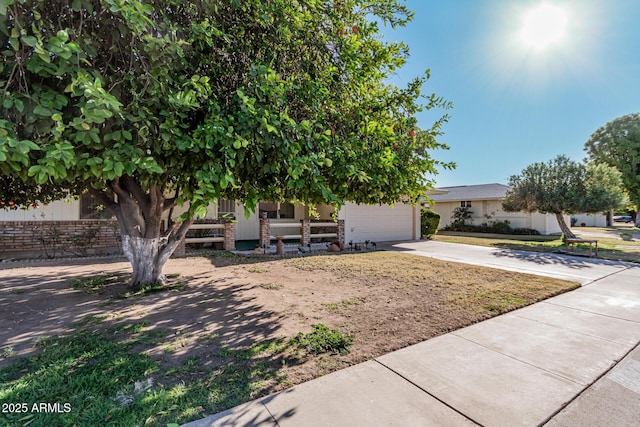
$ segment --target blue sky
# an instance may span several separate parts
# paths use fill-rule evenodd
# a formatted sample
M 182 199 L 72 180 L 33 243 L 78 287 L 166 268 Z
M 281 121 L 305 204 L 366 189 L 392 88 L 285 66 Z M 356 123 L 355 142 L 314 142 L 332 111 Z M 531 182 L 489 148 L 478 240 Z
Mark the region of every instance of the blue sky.
M 542 50 L 533 48 L 522 41 L 520 35 L 525 14 L 541 2 L 522 0 L 406 0 L 407 7 L 416 12 L 415 19 L 406 27 L 392 30 L 388 27 L 381 27 L 385 39 L 402 41 L 409 45 L 411 56 L 408 62 L 393 78 L 393 82 L 400 85 L 430 68 L 431 78 L 424 88 L 425 93 L 436 93 L 455 104 L 448 112 L 451 117 L 440 140 L 451 147 L 449 151 L 435 150 L 434 158 L 458 163 L 455 170 L 441 172 L 436 179 L 438 186 L 492 183 L 503 183 L 533 162 L 547 161 L 562 153 L 578 161 L 585 157 L 584 143 L 597 128 L 619 116 L 640 111 L 640 0 L 548 0 L 544 2 L 564 10 L 567 24 L 564 38 Z M 428 128 L 443 111 L 431 111 L 419 114 L 420 127 Z

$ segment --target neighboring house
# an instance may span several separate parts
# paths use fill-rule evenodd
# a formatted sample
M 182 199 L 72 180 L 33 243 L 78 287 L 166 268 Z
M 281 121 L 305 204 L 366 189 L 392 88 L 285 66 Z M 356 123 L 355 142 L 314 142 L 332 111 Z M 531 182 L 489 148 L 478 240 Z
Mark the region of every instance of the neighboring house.
M 362 205 L 347 203 L 339 210 L 337 218 L 345 221 L 345 242 L 363 242 L 367 240 L 374 242 L 401 240 L 414 240 L 420 238 L 420 221 L 419 208 L 400 203 L 393 205 Z M 84 196 L 79 200 L 72 199 L 52 202 L 46 206 L 24 210 L 0 210 L 0 238 L 22 233 L 34 225 L 60 221 L 74 225 L 74 234 L 81 235 L 82 224 L 86 223 L 95 228 L 104 222 L 105 228 L 108 222 L 113 229 L 113 220 L 106 220 L 97 203 L 89 197 Z M 299 223 L 304 219 L 310 219 L 309 210 L 303 206 L 286 203 L 264 202 L 259 203 L 257 212 L 245 217 L 244 207 L 236 201 L 220 199 L 217 205 L 211 205 L 207 214 L 207 218 L 218 218 L 224 216 L 233 216 L 236 220 L 235 241 L 247 243 L 240 247 L 246 247 L 259 240 L 259 216 L 265 213 L 272 223 Z M 316 208 L 321 220 L 332 221 L 333 207 L 322 204 Z M 301 229 L 272 228 L 271 234 L 299 234 Z M 182 211 L 175 209 L 174 216 L 179 215 Z M 19 248 L 14 241 L 14 251 Z M 24 229 L 18 233 L 17 228 Z M 0 247 L 0 253 L 5 252 Z M 21 228 L 19 223 L 24 223 Z
M 502 202 L 509 187 L 502 184 L 493 183 L 493 184 L 474 185 L 447 187 L 441 187 L 437 189 L 444 194 L 433 194 L 429 196 L 436 203 L 430 208 L 441 215 L 440 228 L 447 226 L 452 222 L 451 218 L 456 208 L 463 207 L 469 207 L 472 213 L 472 217 L 469 222 L 474 225 L 478 225 L 492 221 L 509 221 L 511 228 L 530 228 L 536 230 L 542 234 L 552 234 L 561 233 L 555 215 L 547 214 L 520 212 L 507 212 L 502 209 Z M 569 223 L 569 216 L 564 219 Z

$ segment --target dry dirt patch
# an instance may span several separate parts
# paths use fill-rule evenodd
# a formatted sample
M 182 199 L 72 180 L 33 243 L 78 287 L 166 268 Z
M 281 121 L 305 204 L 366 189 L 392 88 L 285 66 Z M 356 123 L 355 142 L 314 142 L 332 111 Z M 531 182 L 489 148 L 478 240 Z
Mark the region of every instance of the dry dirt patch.
M 224 361 L 219 349 L 243 349 L 259 342 L 291 338 L 299 332 L 309 332 L 314 324 L 322 323 L 354 337 L 350 355 L 309 356 L 295 363 L 280 361 L 279 376 L 288 379 L 263 388 L 258 394 L 274 391 L 436 336 L 577 287 L 575 283 L 554 279 L 453 263 L 393 252 L 376 252 L 310 256 L 281 259 L 266 257 L 249 258 L 236 256 L 183 258 L 170 260 L 164 271 L 171 277 L 171 286 L 160 291 L 124 297 L 129 265 L 121 261 L 82 261 L 33 264 L 0 269 L 0 352 L 11 356 L 0 359 L 0 366 L 7 365 L 17 357 L 34 353 L 36 339 L 58 334 L 69 335 L 81 329 L 108 334 L 116 339 L 121 334 L 143 331 L 149 336 L 135 349 L 156 358 L 166 370 L 187 360 L 214 368 Z

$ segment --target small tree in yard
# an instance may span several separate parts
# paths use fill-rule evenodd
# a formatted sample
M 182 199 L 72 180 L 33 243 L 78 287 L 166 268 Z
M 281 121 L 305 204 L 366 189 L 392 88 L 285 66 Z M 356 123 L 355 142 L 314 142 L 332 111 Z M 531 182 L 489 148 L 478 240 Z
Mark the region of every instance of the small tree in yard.
M 452 221 L 448 228 L 453 231 L 466 231 L 465 226 L 467 225 L 467 221 L 471 219 L 473 212 L 470 207 L 459 207 L 455 208 L 451 217 Z
M 409 50 L 401 43 L 384 43 L 378 36 L 378 24 L 405 25 L 413 15 L 395 0 L 355 0 L 351 1 L 215 0 L 6 0 L 0 3 L 1 96 L 0 135 L 0 208 L 42 202 L 88 190 L 119 220 L 123 250 L 133 266 L 133 287 L 165 281 L 161 268 L 185 235 L 195 216 L 205 215 L 207 206 L 221 197 L 243 201 L 252 210 L 259 200 L 289 201 L 309 204 L 328 203 L 338 206 L 343 202 L 384 203 L 418 200 L 432 184 L 429 175 L 437 174 L 437 166 L 452 167 L 431 158 L 430 151 L 444 146 L 436 141 L 447 115 L 425 130 L 418 129 L 415 114 L 425 108 L 450 107 L 447 102 L 431 94 L 419 102 L 428 72 L 401 88 L 386 83 L 387 78 L 405 63 Z M 188 211 L 177 219 L 170 214 L 176 205 L 185 205 Z M 162 218 L 169 216 L 169 226 L 162 231 Z
M 640 226 L 640 169 L 640 114 L 636 113 L 617 118 L 598 129 L 585 144 L 585 148 L 591 160 L 595 162 L 604 163 L 616 168 L 621 174 L 623 185 L 629 196 L 635 216 L 636 225 Z
M 534 163 L 523 170 L 520 175 L 511 176 L 509 183 L 510 187 L 502 204 L 505 211 L 523 211 L 555 214 L 559 225 L 565 237 L 576 238 L 564 219 L 563 214 L 588 213 L 603 212 L 617 207 L 624 201 L 624 195 L 620 173 L 613 168 L 602 164 L 581 164 L 571 160 L 565 156 L 560 156 L 547 163 Z

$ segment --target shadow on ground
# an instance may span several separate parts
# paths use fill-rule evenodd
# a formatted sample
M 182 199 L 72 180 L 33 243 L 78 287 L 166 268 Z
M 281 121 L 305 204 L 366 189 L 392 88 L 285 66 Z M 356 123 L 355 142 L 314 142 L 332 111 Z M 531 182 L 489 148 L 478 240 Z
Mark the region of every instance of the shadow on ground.
M 244 281 L 236 267 L 240 265 L 257 264 L 273 261 L 275 257 L 229 259 L 197 257 L 170 261 L 164 271 L 170 276 L 169 286 L 146 294 L 124 297 L 129 290 L 130 264 L 119 260 L 84 260 L 32 263 L 28 267 L 0 270 L 0 323 L 4 326 L 0 332 L 0 340 L 4 348 L 9 347 L 18 355 L 25 355 L 33 351 L 33 345 L 39 339 L 54 335 L 63 335 L 82 323 L 104 323 L 116 331 L 125 325 L 135 323 L 147 331 L 153 330 L 167 342 L 163 348 L 158 347 L 150 353 L 162 356 L 163 350 L 171 354 L 172 359 L 198 354 L 208 336 L 232 350 L 278 336 L 281 315 L 256 303 L 256 298 L 252 293 L 258 285 Z M 94 278 L 101 278 L 108 284 L 95 289 L 72 289 L 73 284 L 89 283 Z M 0 358 L 0 367 L 7 361 Z
M 615 266 L 619 265 L 619 261 L 612 261 L 588 257 L 588 252 L 583 256 L 569 255 L 558 252 L 533 252 L 514 249 L 508 249 L 508 244 L 495 245 L 503 249 L 492 253 L 493 256 L 500 258 L 509 258 L 521 260 L 534 263 L 538 265 L 560 265 L 575 269 L 593 268 L 595 264 L 600 265 Z

